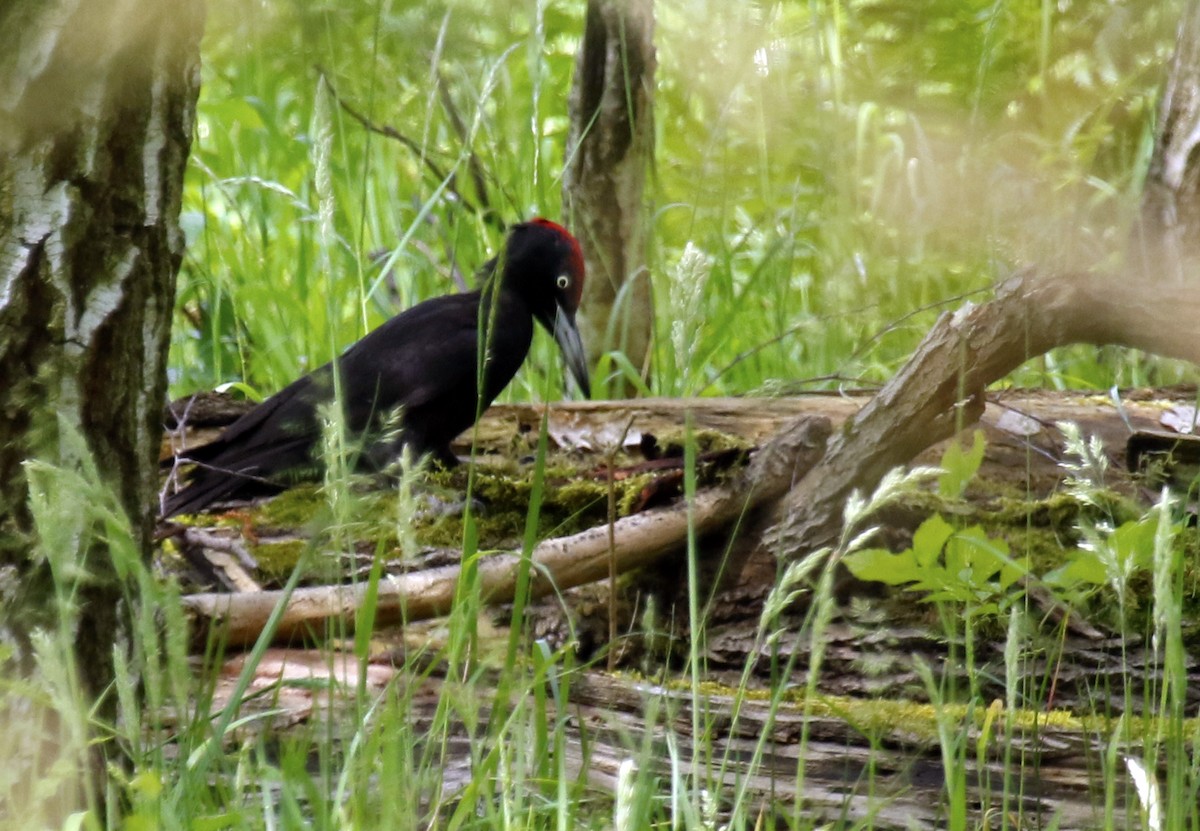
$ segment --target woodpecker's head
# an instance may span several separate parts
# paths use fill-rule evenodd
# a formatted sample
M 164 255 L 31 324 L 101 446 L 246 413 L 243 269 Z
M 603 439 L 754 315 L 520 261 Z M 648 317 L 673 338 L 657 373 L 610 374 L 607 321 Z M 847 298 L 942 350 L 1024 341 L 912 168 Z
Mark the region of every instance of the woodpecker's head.
M 563 354 L 569 370 L 585 397 L 590 397 L 589 375 L 586 357 L 575 319 L 582 295 L 585 273 L 582 251 L 578 242 L 563 226 L 541 217 L 512 227 L 505 246 L 503 279 L 506 286 L 523 297 L 538 321 L 553 335 Z

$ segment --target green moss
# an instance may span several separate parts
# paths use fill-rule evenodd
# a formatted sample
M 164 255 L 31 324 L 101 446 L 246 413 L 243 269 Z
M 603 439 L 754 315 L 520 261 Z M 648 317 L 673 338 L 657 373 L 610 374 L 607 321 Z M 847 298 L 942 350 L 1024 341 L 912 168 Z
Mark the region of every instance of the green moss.
M 590 526 L 608 519 L 609 482 L 606 477 L 596 478 L 577 478 L 554 487 L 550 496 L 553 504 L 568 513 L 591 521 L 585 524 Z M 616 517 L 620 518 L 631 514 L 639 503 L 643 490 L 656 476 L 652 473 L 644 473 L 612 481 Z
M 314 484 L 302 484 L 288 489 L 264 503 L 255 511 L 255 524 L 262 526 L 295 529 L 303 527 L 313 520 L 326 503 L 319 486 Z
M 474 497 L 483 503 L 484 509 L 476 514 L 481 545 L 488 547 L 511 547 L 519 544 L 524 535 L 536 474 L 536 466 L 490 456 L 473 470 L 466 464 L 447 471 L 437 467 L 426 472 L 417 491 L 450 502 L 461 500 L 471 483 Z M 609 483 L 603 472 L 603 461 L 591 456 L 580 458 L 570 453 L 550 453 L 544 466 L 544 487 L 537 532 L 540 538 L 569 535 L 606 522 L 608 517 Z M 334 532 L 322 526 L 329 522 L 329 503 L 319 484 L 299 484 L 253 508 L 230 515 L 200 515 L 182 518 L 185 523 L 201 526 L 246 525 L 259 529 L 285 529 L 330 535 Z M 396 544 L 397 495 L 394 488 L 382 486 L 377 477 L 362 477 L 353 483 L 347 511 L 341 514 L 337 537 L 390 547 Z M 453 511 L 439 516 L 431 512 L 417 521 L 415 529 L 418 542 L 424 545 L 456 547 L 463 541 L 462 515 Z M 656 481 L 672 477 L 670 472 L 650 471 L 612 482 L 617 518 L 630 515 L 643 502 L 643 492 Z M 746 447 L 742 440 L 714 430 L 700 430 L 693 435 L 698 452 Z M 273 575 L 287 573 L 295 562 L 295 552 L 278 557 L 267 552 L 267 560 L 278 565 L 265 568 Z M 660 437 L 660 446 L 668 450 L 684 440 L 684 431 Z M 703 488 L 724 474 L 712 475 L 702 468 L 699 472 Z M 617 466 L 637 463 L 623 452 L 614 460 Z M 673 496 L 671 483 L 666 483 L 664 495 Z
M 1024 542 L 1034 549 L 1047 554 L 1052 548 L 1060 551 L 1073 547 L 1078 537 L 1076 527 L 1084 511 L 1117 524 L 1140 517 L 1145 509 L 1116 494 L 1101 495 L 1099 506 L 1083 505 L 1069 494 L 1055 493 L 1043 499 L 1033 499 L 1002 496 L 986 500 L 947 500 L 934 492 L 922 491 L 906 495 L 898 504 L 907 512 L 919 517 L 938 514 L 954 525 L 980 525 L 991 534 L 999 535 L 1014 543 L 1014 551 L 1025 551 Z M 1050 557 L 1047 562 L 1062 559 Z
M 822 695 L 808 705 L 813 715 L 840 718 L 867 735 L 895 735 L 898 731 L 908 738 L 932 743 L 938 741 L 938 724 L 947 722 L 960 724 L 968 720 L 977 728 L 983 728 L 986 724 L 1007 723 L 1008 719 L 998 701 L 992 707 L 970 706 L 963 704 L 934 704 L 909 700 L 865 699 Z M 1086 720 L 1066 710 L 1044 710 L 1018 709 L 1011 714 L 1013 726 L 1019 731 L 1050 728 L 1061 731 L 1080 732 L 1091 729 Z M 799 691 L 790 701 L 796 706 L 804 706 L 804 694 Z
M 655 474 L 644 474 L 639 476 L 631 477 L 626 481 L 623 493 L 618 493 L 617 504 L 617 516 L 625 516 L 632 514 L 642 500 L 645 489 L 651 485 L 655 478 Z
M 1008 543 L 1013 558 L 1021 562 L 1035 574 L 1042 575 L 1063 564 L 1076 540 L 1076 534 L 1070 529 L 1061 532 L 1057 529 L 1034 526 L 1003 526 L 991 529 L 991 533 L 1001 537 Z
M 1145 509 L 1113 491 L 1096 494 L 1097 505 L 1084 505 L 1069 494 L 1057 493 L 1041 500 L 1002 498 L 987 504 L 982 514 L 983 521 L 999 525 L 1014 525 L 1023 524 L 1060 529 L 1072 529 L 1085 511 L 1113 521 L 1117 524 L 1140 517 Z
M 988 731 L 993 736 L 1010 723 L 1018 733 L 1050 729 L 1057 731 L 1107 736 L 1117 729 L 1117 721 L 1103 714 L 1079 715 L 1068 710 L 1018 709 L 1009 714 L 998 699 L 990 707 L 962 704 L 935 704 L 903 699 L 867 699 L 819 694 L 809 701 L 802 688 L 784 695 L 780 708 L 802 709 L 814 717 L 835 718 L 843 721 L 865 735 L 889 736 L 930 743 L 939 741 L 938 725 L 948 721 L 957 725 L 968 721 L 981 731 Z M 1200 727 L 1200 719 L 1186 719 L 1182 725 L 1168 724 L 1166 718 L 1151 717 L 1128 720 L 1121 727 L 1127 739 L 1134 742 L 1172 732 L 1192 736 Z M 739 698 L 746 701 L 765 703 L 772 699 L 771 691 L 764 689 L 739 689 L 705 681 L 699 686 L 702 695 Z M 690 688 L 683 681 L 667 685 L 681 691 Z
M 285 541 L 256 543 L 248 546 L 249 551 L 258 563 L 259 569 L 263 577 L 281 581 L 286 579 L 293 571 L 309 544 L 306 540 L 297 539 Z
M 490 510 L 494 509 L 501 512 L 529 504 L 533 488 L 533 479 L 532 472 L 515 471 L 511 473 L 507 471 L 481 468 L 476 473 L 474 483 L 474 494 L 486 504 Z
M 581 478 L 567 481 L 553 487 L 549 495 L 552 505 L 568 515 L 587 516 L 601 514 L 607 516 L 607 483 Z M 619 495 L 624 492 L 624 482 L 614 483 L 615 492 Z
M 1066 494 L 1056 493 L 1044 499 L 1036 499 L 1001 497 L 988 502 L 986 510 L 981 511 L 980 520 L 990 526 L 1003 527 L 1013 527 L 1020 526 L 1044 528 L 1072 528 L 1080 515 L 1080 505 L 1078 501 Z
M 748 450 L 753 446 L 742 437 L 707 428 L 692 431 L 691 437 L 698 454 L 734 449 Z M 676 431 L 671 431 L 655 434 L 658 446 L 664 455 L 682 456 L 688 436 L 683 428 Z
M 572 459 L 560 454 L 548 458 L 544 473 L 544 487 L 537 531 L 539 538 L 570 535 L 604 523 L 608 517 L 609 482 L 602 469 L 584 470 Z M 488 547 L 514 547 L 523 539 L 533 489 L 535 466 L 512 463 L 488 464 L 476 468 L 473 495 L 484 503 L 484 510 L 476 516 L 481 544 Z M 672 473 L 662 471 L 648 471 L 612 481 L 617 518 L 628 516 L 641 506 L 646 488 Z M 462 543 L 462 516 L 448 515 L 432 519 L 418 527 L 418 539 L 427 545 L 456 546 Z M 432 472 L 425 483 L 432 489 L 445 489 L 456 497 L 466 492 L 469 471 L 465 466 L 451 471 Z M 714 431 L 706 431 L 698 436 L 698 442 L 705 448 L 740 446 L 729 437 Z M 702 478 L 701 486 L 707 486 L 724 472 Z M 625 464 L 632 460 L 620 459 L 617 464 Z
M 246 512 L 241 510 L 222 513 L 210 513 L 180 514 L 171 518 L 171 522 L 190 527 L 203 528 L 241 527 L 244 523 Z
M 802 687 L 784 694 L 781 703 L 782 708 L 803 709 L 815 717 L 835 718 L 844 721 L 866 735 L 894 735 L 901 732 L 910 740 L 934 742 L 938 740 L 939 719 L 960 723 L 970 716 L 980 728 L 991 713 L 992 718 L 1003 711 L 998 701 L 990 708 L 960 704 L 937 705 L 904 699 L 869 699 L 819 694 L 809 701 Z M 1017 710 L 1013 715 L 1013 722 L 1019 730 L 1050 727 L 1062 730 L 1095 730 L 1088 720 L 1065 710 Z M 740 689 L 713 682 L 705 682 L 700 685 L 701 694 L 712 696 L 724 696 L 762 703 L 771 701 L 773 693 L 766 689 Z M 691 688 L 684 681 L 668 683 L 669 688 L 683 691 Z

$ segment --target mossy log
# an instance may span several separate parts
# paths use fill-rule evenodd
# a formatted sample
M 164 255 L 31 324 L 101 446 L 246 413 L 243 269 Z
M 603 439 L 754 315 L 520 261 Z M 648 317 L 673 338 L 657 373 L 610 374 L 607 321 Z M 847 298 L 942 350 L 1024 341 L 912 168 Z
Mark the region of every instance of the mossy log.
M 918 664 L 965 690 L 975 683 L 981 700 L 1003 699 L 1005 644 L 1002 624 L 984 623 L 977 629 L 972 682 L 960 646 L 949 639 L 934 606 L 898 590 L 845 594 L 823 639 L 824 661 L 816 699 L 785 701 L 772 711 L 769 695 L 802 679 L 813 649 L 800 609 L 779 623 L 793 633 L 766 647 L 757 635 L 762 596 L 774 584 L 777 558 L 764 557 L 740 502 L 731 502 L 698 539 L 704 581 L 722 573 L 721 588 L 707 582 L 703 631 L 705 753 L 731 760 L 715 774 L 748 783 L 746 792 L 771 816 L 786 816 L 795 802 L 795 771 L 804 758 L 803 815 L 808 818 L 867 817 L 879 828 L 939 827 L 944 776 L 936 735 L 938 711 L 928 707 Z M 1021 671 L 1039 691 L 1018 713 L 999 709 L 989 729 L 985 712 L 953 716 L 969 737 L 965 776 L 975 817 L 997 808 L 983 796 L 1000 794 L 1003 779 L 1020 800 L 1006 804 L 1026 817 L 1058 817 L 1061 827 L 1090 827 L 1103 809 L 1103 773 L 1096 770 L 1113 740 L 1108 727 L 1072 716 L 1097 709 L 1115 714 L 1140 701 L 1140 688 L 1156 665 L 1148 642 L 1106 634 L 1106 625 L 1072 625 L 1071 618 L 1087 614 L 1038 601 L 1031 590 L 1020 648 Z M 1043 546 L 1039 557 L 1063 557 L 1079 507 L 1059 494 L 1063 473 L 1059 421 L 1073 421 L 1102 441 L 1109 455 L 1113 497 L 1135 504 L 1148 496 L 1124 468 L 1124 447 L 1131 430 L 1157 429 L 1186 417 L 1197 396 L 1195 389 L 1125 391 L 1113 394 L 1006 391 L 989 395 L 978 426 L 988 438 L 984 463 L 961 502 L 913 501 L 879 516 L 884 544 L 907 545 L 913 528 L 931 511 L 951 512 L 965 522 L 981 522 L 1015 546 Z M 486 459 L 523 453 L 547 415 L 556 469 L 570 459 L 581 477 L 593 473 L 621 433 L 653 433 L 669 444 L 685 427 L 734 443 L 761 444 L 800 417 L 844 425 L 867 397 L 817 395 L 791 398 L 612 402 L 494 407 L 480 425 L 477 454 Z M 668 524 L 674 529 L 652 547 L 658 556 L 619 580 L 615 599 L 607 591 L 607 528 L 583 531 L 575 539 L 592 545 L 593 583 L 549 595 L 526 610 L 532 636 L 572 643 L 583 658 L 614 649 L 622 666 L 667 679 L 686 650 L 686 564 L 679 532 L 687 523 L 677 503 L 660 511 L 648 526 L 619 519 L 623 530 Z M 651 748 L 638 765 L 664 765 L 663 742 L 690 747 L 691 695 L 663 684 L 590 674 L 570 684 L 568 764 L 600 792 L 610 792 L 627 747 Z M 371 667 L 373 675 L 437 649 L 436 629 L 412 625 L 421 592 L 414 592 L 405 628 L 375 631 L 374 643 L 396 645 Z M 229 514 L 233 522 L 201 532 L 243 542 L 251 553 L 272 534 L 268 511 Z M 384 579 L 411 588 L 435 574 L 443 583 L 430 597 L 447 599 L 457 573 L 454 553 L 439 549 L 423 567 Z M 457 758 L 448 761 L 443 793 L 455 793 L 470 766 Z M 255 603 L 252 593 L 187 598 L 193 612 L 202 603 Z M 259 621 L 232 640 L 251 641 L 280 596 L 263 593 Z M 1200 671 L 1188 664 L 1189 712 L 1200 703 Z M 514 555 L 491 555 L 496 577 L 516 572 Z M 749 469 L 711 490 L 726 496 L 746 486 Z M 1015 769 L 998 756 L 1007 746 L 1036 761 Z M 314 629 L 311 617 L 275 630 L 292 638 Z M 487 621 L 505 642 L 506 607 L 500 604 Z M 1119 793 L 1114 808 L 1118 822 L 1135 809 Z M 646 608 L 657 607 L 659 632 L 647 632 Z M 914 461 L 934 464 L 944 447 L 935 445 Z M 736 513 L 743 535 L 730 546 L 730 517 Z M 615 607 L 621 638 L 611 643 L 610 615 Z M 1138 737 L 1127 735 L 1119 744 L 1137 756 Z M 490 700 L 486 678 L 473 683 L 481 700 Z M 269 666 L 298 667 L 294 652 Z M 749 665 L 749 697 L 737 694 Z M 549 548 L 569 555 L 563 540 L 550 540 Z M 420 732 L 423 711 L 414 704 L 414 727 Z M 237 547 L 221 541 L 210 546 L 237 554 Z M 285 529 L 302 546 L 302 527 Z M 437 690 L 418 698 L 434 708 Z M 435 671 L 426 684 L 451 683 Z M 710 494 L 696 500 L 701 517 Z M 316 673 L 329 662 L 311 660 Z M 869 765 L 877 778 L 861 778 Z
M 536 598 L 641 567 L 685 544 L 691 527 L 699 534 L 724 528 L 757 504 L 777 499 L 819 458 L 829 433 L 829 421 L 822 418 L 799 418 L 757 453 L 751 464 L 723 485 L 700 493 L 692 503 L 650 510 L 566 537 L 543 541 L 529 552 L 528 596 Z M 185 609 L 202 622 L 219 623 L 227 642 L 238 647 L 258 640 L 278 606 L 284 606 L 271 636 L 288 641 L 307 628 L 334 618 L 351 629 L 361 608 L 370 601 L 376 624 L 397 623 L 448 614 L 459 592 L 465 569 L 459 563 L 392 576 L 376 585 L 322 586 L 289 591 L 194 594 L 184 598 Z M 521 552 L 489 554 L 475 560 L 470 578 L 478 581 L 480 598 L 492 603 L 512 602 L 521 584 Z
M 782 429 L 800 418 L 843 424 L 866 399 L 853 396 L 812 395 L 773 399 L 652 400 L 563 404 L 493 407 L 480 424 L 475 451 L 482 459 L 519 453 L 522 443 L 532 441 L 544 413 L 555 445 L 555 465 L 572 462 L 579 478 L 594 476 L 598 454 L 624 432 L 627 441 L 650 435 L 681 437 L 689 419 L 692 430 L 734 444 L 778 446 Z M 1027 392 L 996 393 L 986 406 L 980 424 L 989 441 L 983 467 L 969 494 L 979 505 L 1022 504 L 1041 512 L 1062 477 L 1057 421 L 1077 422 L 1085 434 L 1098 436 L 1113 455 L 1114 487 L 1130 496 L 1136 495 L 1132 480 L 1122 472 L 1125 441 L 1132 428 L 1158 428 L 1162 416 L 1192 400 L 1188 391 L 1133 391 L 1121 396 Z M 707 552 L 705 580 L 721 571 L 721 591 L 713 595 L 709 621 L 725 623 L 754 618 L 757 612 L 746 603 L 761 599 L 774 583 L 777 552 L 765 553 L 750 509 L 773 504 L 800 476 L 777 472 L 767 477 L 762 459 L 729 483 L 701 493 L 698 501 L 701 542 Z M 644 570 L 623 589 L 626 610 L 638 607 L 642 594 L 676 588 L 658 600 L 670 606 L 680 602 L 680 558 L 663 557 L 682 550 L 686 540 L 686 510 L 678 503 L 649 514 L 619 518 L 614 526 L 620 571 L 636 566 Z M 309 513 L 292 513 L 269 504 L 261 511 L 239 512 L 233 526 L 179 538 L 193 550 L 264 552 L 269 546 L 293 552 L 276 570 L 286 574 L 305 546 L 303 528 Z M 608 523 L 600 522 L 573 535 L 547 540 L 535 549 L 535 561 L 548 570 L 535 597 L 608 576 Z M 447 613 L 459 576 L 454 557 L 440 551 L 428 567 L 409 565 L 389 577 L 383 619 L 410 620 Z M 280 594 L 195 594 L 185 602 L 201 620 L 227 617 L 237 607 L 234 643 L 253 641 Z M 277 635 L 286 639 L 323 617 L 347 617 L 366 588 L 307 588 L 292 597 L 293 611 Z M 519 556 L 508 554 L 480 558 L 488 596 L 500 604 L 511 598 Z M 585 633 L 585 643 L 599 647 L 606 638 L 608 601 L 581 603 L 599 617 L 594 621 L 572 609 L 570 626 Z M 892 538 L 902 542 L 922 513 L 916 508 L 893 515 Z M 519 548 L 519 540 L 487 537 L 479 542 L 484 549 Z M 569 624 L 560 606 L 558 613 L 548 611 L 544 632 Z M 932 447 L 915 461 L 935 464 L 941 447 Z M 741 524 L 731 549 L 729 527 L 736 518 Z M 270 574 L 250 574 L 251 580 L 271 585 Z M 806 440 L 815 446 L 817 428 L 809 426 Z M 595 481 L 594 494 L 603 495 L 604 481 Z M 515 499 L 528 498 L 526 489 L 514 489 Z M 529 472 L 509 468 L 518 479 Z M 710 503 L 726 506 L 708 514 Z M 757 497 L 745 499 L 757 482 Z M 365 552 L 380 540 L 364 542 Z M 1027 525 L 1024 513 L 1013 522 Z

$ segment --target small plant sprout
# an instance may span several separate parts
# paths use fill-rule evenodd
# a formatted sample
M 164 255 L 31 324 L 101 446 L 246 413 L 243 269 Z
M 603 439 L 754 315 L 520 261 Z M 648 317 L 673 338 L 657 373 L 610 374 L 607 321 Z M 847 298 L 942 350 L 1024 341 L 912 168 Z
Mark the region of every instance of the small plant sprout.
M 1056 424 L 1064 439 L 1065 458 L 1058 464 L 1067 472 L 1066 485 L 1069 493 L 1082 502 L 1100 507 L 1096 499 L 1096 494 L 1104 489 L 1108 465 L 1108 458 L 1104 451 L 1103 443 L 1097 435 L 1085 440 L 1078 425 L 1072 422 L 1063 421 Z
M 713 264 L 713 259 L 692 242 L 688 242 L 675 269 L 671 273 L 669 285 L 670 328 L 674 359 L 676 393 L 687 393 L 691 387 L 700 330 L 703 326 L 702 308 L 705 289 Z
M 909 470 L 895 469 L 886 473 L 868 499 L 864 499 L 857 490 L 848 497 L 843 513 L 843 532 L 836 548 L 824 547 L 788 564 L 781 577 L 765 599 L 759 626 L 760 635 L 766 633 L 781 613 L 807 592 L 808 578 L 824 563 L 830 571 L 833 565 L 862 550 L 878 530 L 875 526 L 863 527 L 866 520 L 885 505 L 916 489 L 922 483 L 943 473 L 939 467 L 916 467 Z M 783 631 L 772 631 L 765 643 L 773 643 L 783 635 Z
M 395 516 L 395 529 L 400 551 L 404 557 L 413 557 L 419 549 L 415 528 L 421 512 L 421 504 L 414 491 L 414 486 L 421 482 L 425 469 L 425 459 L 416 459 L 409 445 L 404 445 L 400 458 L 395 466 L 397 494 Z
M 1108 464 L 1102 441 L 1095 436 L 1085 440 L 1076 424 L 1061 421 L 1057 426 L 1064 436 L 1066 456 L 1060 465 L 1067 472 L 1066 485 L 1068 493 L 1083 505 L 1096 509 L 1090 512 L 1081 512 L 1075 526 L 1082 540 L 1065 564 L 1045 575 L 1048 585 L 1066 589 L 1110 585 L 1116 595 L 1119 609 L 1125 609 L 1130 581 L 1136 573 L 1151 568 L 1158 523 L 1151 514 L 1116 525 L 1103 496 L 1105 476 Z
M 1026 573 L 1025 567 L 1011 557 L 1007 542 L 989 536 L 980 524 L 958 529 L 939 514 L 932 514 L 914 531 L 911 547 L 896 554 L 885 549 L 860 547 L 845 558 L 846 567 L 859 579 L 876 581 L 924 593 L 926 602 L 962 602 L 972 615 L 1000 611 L 1011 586 Z M 964 450 L 954 443 L 944 452 L 942 466 L 931 472 L 938 474 L 939 494 L 949 499 L 959 499 L 983 462 L 985 447 L 984 436 L 975 430 L 971 449 Z

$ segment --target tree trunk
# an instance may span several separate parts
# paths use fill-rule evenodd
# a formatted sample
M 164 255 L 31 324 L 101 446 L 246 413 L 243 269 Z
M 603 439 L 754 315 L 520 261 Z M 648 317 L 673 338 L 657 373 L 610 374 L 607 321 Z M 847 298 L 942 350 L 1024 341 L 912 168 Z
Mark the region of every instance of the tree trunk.
M 1141 225 L 1134 237 L 1135 247 L 1130 261 L 1152 279 L 1158 277 L 1182 281 L 1186 260 L 1196 262 L 1200 257 L 1196 233 L 1200 226 L 1200 166 L 1193 161 L 1200 142 L 1200 3 L 1186 3 L 1179 28 L 1175 50 L 1159 106 L 1159 128 L 1143 194 Z
M 588 274 L 580 316 L 580 326 L 591 366 L 613 349 L 624 353 L 643 378 L 648 377 L 653 320 L 652 287 L 646 261 L 647 212 L 643 203 L 645 176 L 653 155 L 653 94 L 656 60 L 653 42 L 654 21 L 652 0 L 588 0 L 584 35 L 570 98 L 570 131 L 563 191 L 566 221 L 582 241 Z M 610 393 L 629 392 L 631 385 L 621 384 Z
M 0 640 L 24 673 L 36 669 L 32 647 L 41 631 L 74 642 L 73 660 L 65 661 L 81 710 L 47 717 L 65 722 L 91 717 L 91 723 L 113 724 L 114 645 L 123 646 L 128 596 L 108 547 L 84 494 L 58 491 L 46 495 L 78 517 L 82 533 L 52 551 L 44 528 L 35 527 L 26 462 L 34 458 L 68 472 L 97 470 L 126 516 L 135 548 L 150 557 L 170 317 L 184 240 L 177 220 L 199 84 L 199 40 L 203 23 L 202 5 L 150 2 L 18 0 L 0 11 L 0 330 Z M 90 756 L 90 807 L 97 809 L 108 742 L 100 742 Z M 81 806 L 58 803 L 59 819 Z M 55 600 L 65 590 L 72 603 Z M 35 778 L 46 771 L 22 771 Z

